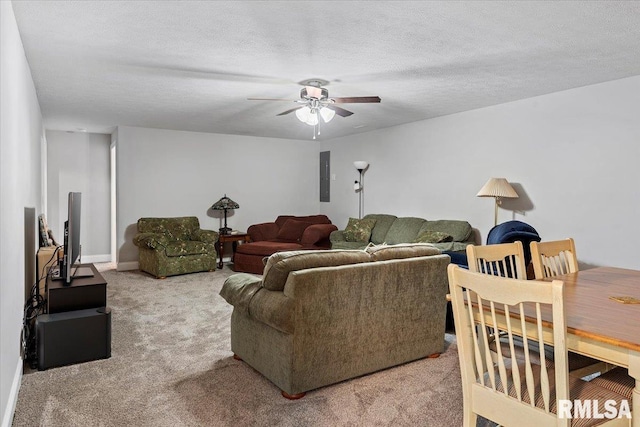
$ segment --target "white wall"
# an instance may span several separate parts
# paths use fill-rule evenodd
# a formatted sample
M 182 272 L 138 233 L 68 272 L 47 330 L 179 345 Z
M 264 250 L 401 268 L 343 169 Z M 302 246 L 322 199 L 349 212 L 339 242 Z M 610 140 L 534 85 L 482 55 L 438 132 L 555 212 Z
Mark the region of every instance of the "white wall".
M 68 192 L 82 192 L 81 234 L 82 262 L 103 262 L 111 260 L 110 219 L 111 215 L 110 200 L 110 149 L 111 135 L 80 132 L 48 131 L 46 132 L 47 142 L 47 221 L 59 244 L 63 243 L 64 224 L 68 216 Z
M 314 141 L 303 141 L 128 127 L 118 127 L 116 159 L 117 191 L 117 223 L 118 269 L 130 268 L 132 262 L 137 262 L 137 249 L 132 243 L 137 221 L 140 217 L 198 216 L 202 228 L 216 230 L 221 227 L 221 213 L 209 209 L 225 193 L 241 206 L 228 214 L 228 227 L 245 231 L 251 224 L 272 221 L 280 214 L 304 215 L 317 214 L 319 209 L 319 144 Z
M 0 416 L 3 427 L 11 424 L 22 372 L 22 362 L 20 356 L 20 338 L 24 297 L 25 262 L 24 257 L 24 207 L 35 207 L 37 215 L 42 212 L 41 199 L 41 157 L 40 152 L 44 136 L 41 114 L 34 85 L 18 31 L 10 1 L 0 1 L 0 235 Z
M 640 269 L 640 259 L 636 249 L 640 226 L 637 217 L 640 210 L 640 76 L 565 91 L 519 101 L 332 140 L 322 144 L 322 150 L 331 150 L 331 171 L 338 177 L 332 184 L 331 203 L 320 204 L 322 210 L 342 229 L 350 216 L 357 216 L 357 196 L 352 187 L 358 173 L 351 162 L 366 159 L 371 165 L 365 176 L 365 213 L 386 213 L 435 219 L 446 218 L 467 220 L 480 231 L 483 243 L 493 223 L 493 198 L 476 198 L 476 194 L 489 177 L 504 177 L 517 186 L 522 198 L 514 202 L 505 201 L 504 207 L 523 211 L 519 213 L 500 209 L 499 222 L 516 219 L 532 224 L 545 240 L 575 237 L 580 263 Z

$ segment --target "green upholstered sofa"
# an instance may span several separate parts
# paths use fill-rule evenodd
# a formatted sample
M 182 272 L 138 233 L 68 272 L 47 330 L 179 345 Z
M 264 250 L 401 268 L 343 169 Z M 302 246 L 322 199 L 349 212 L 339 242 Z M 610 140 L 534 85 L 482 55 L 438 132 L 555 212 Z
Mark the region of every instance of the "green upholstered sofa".
M 262 278 L 244 273 L 235 274 L 226 280 L 219 294 L 234 307 L 231 319 L 231 351 L 281 389 L 285 397 L 297 398 L 307 391 L 442 352 L 444 347 L 446 296 L 448 283 L 446 269 L 451 258 L 430 245 L 400 245 L 357 250 L 295 251 L 277 253 L 269 257 Z
M 451 237 L 450 241 L 432 244 L 442 251 L 455 252 L 465 251 L 467 245 L 476 243 L 476 237 L 471 226 L 467 221 L 457 220 L 430 220 L 414 217 L 397 217 L 393 215 L 381 214 L 369 214 L 362 219 L 374 219 L 375 223 L 371 233 L 369 241 L 347 241 L 343 230 L 338 230 L 331 233 L 330 238 L 332 245 L 332 249 L 361 249 L 367 246 L 370 242 L 374 244 L 388 244 L 413 243 L 424 232 L 441 232 Z
M 134 237 L 133 242 L 139 249 L 139 269 L 160 278 L 168 276 L 197 272 L 215 270 L 216 264 L 216 243 L 218 239 L 218 232 L 200 229 L 198 217 L 177 217 L 175 218 L 140 218 L 137 224 L 138 232 Z

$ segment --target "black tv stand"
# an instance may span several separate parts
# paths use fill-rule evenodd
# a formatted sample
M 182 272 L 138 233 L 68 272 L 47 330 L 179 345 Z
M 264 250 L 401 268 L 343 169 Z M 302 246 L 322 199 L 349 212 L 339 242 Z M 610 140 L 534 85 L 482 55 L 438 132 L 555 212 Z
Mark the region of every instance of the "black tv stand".
M 93 264 L 81 264 L 77 267 L 84 269 L 89 269 L 92 276 L 78 277 L 74 278 L 70 284 L 66 284 L 63 280 L 55 280 L 50 274 L 50 279 L 47 280 L 47 313 L 50 314 L 68 311 L 102 307 L 107 306 L 107 295 L 106 290 L 107 282 L 97 270 Z
M 107 305 L 106 281 L 93 264 L 80 264 L 77 269 L 85 269 L 85 273 L 92 276 L 75 277 L 69 285 L 64 280 L 54 280 L 49 274 L 46 281 L 47 289 L 47 313 L 36 318 L 36 341 L 38 364 L 38 369 L 42 370 L 54 367 L 111 357 L 111 312 Z

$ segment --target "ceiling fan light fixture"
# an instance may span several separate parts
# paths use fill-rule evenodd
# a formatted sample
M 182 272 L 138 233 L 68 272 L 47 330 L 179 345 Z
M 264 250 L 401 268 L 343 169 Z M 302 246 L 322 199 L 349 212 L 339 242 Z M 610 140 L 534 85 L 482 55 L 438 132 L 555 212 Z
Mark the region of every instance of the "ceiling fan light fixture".
M 325 107 L 324 107 L 320 109 L 320 114 L 325 123 L 329 122 L 333 119 L 335 115 L 335 111 L 329 108 Z
M 308 120 L 310 115 L 311 115 L 309 106 L 305 106 L 295 111 L 296 117 L 301 121 L 305 123 L 307 123 Z
M 309 114 L 309 116 L 306 122 L 309 125 L 314 126 L 318 124 L 318 117 L 317 110 L 311 110 Z
M 299 105 L 276 115 L 283 116 L 295 112 L 297 119 L 302 122 L 308 125 L 313 126 L 314 130 L 313 139 L 320 134 L 320 116 L 324 123 L 328 123 L 337 115 L 344 117 L 349 117 L 354 113 L 336 104 L 381 103 L 380 97 L 376 96 L 339 97 L 329 98 L 329 93 L 325 86 L 330 82 L 320 79 L 308 79 L 298 83 L 304 87 L 300 90 L 300 98 L 296 100 L 283 99 L 279 98 L 248 98 L 249 100 L 268 101 L 292 101 Z

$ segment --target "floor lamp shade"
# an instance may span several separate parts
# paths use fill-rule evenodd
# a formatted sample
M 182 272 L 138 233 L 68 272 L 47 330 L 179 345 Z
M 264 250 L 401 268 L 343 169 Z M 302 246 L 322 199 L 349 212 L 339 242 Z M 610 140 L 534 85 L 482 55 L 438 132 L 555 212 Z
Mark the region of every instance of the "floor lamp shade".
M 517 198 L 519 197 L 517 193 L 505 178 L 490 178 L 477 194 L 478 197 L 494 197 L 495 201 L 494 226 L 497 225 L 498 211 L 498 207 L 501 203 L 501 198 Z

